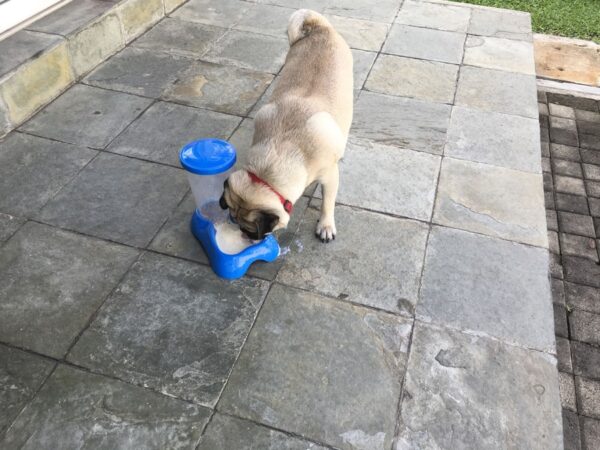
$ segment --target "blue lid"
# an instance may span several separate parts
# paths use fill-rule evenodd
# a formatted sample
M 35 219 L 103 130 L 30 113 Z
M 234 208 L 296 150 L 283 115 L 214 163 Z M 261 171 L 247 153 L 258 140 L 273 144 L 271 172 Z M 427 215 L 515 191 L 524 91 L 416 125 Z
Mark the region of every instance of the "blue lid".
M 201 175 L 211 175 L 221 173 L 226 171 L 234 165 L 236 161 L 236 152 L 233 146 L 224 140 L 209 138 L 211 139 L 203 139 L 191 142 L 187 144 L 181 149 L 180 156 L 180 161 L 183 168 L 190 172 Z

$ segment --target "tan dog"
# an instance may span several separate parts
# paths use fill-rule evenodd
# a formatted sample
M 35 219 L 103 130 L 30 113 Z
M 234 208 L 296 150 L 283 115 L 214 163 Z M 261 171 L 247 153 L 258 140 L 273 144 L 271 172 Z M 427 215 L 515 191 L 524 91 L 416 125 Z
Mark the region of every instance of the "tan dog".
M 254 120 L 255 130 L 246 165 L 232 174 L 225 183 L 220 207 L 229 208 L 233 218 L 247 235 L 254 239 L 261 239 L 268 233 L 287 226 L 294 204 L 313 181 L 321 182 L 323 193 L 321 215 L 315 232 L 324 243 L 336 238 L 334 210 L 339 180 L 338 162 L 343 156 L 353 115 L 353 60 L 348 45 L 323 16 L 313 11 L 303 9 L 291 14 L 288 27 L 290 50 L 269 102 L 259 110 Z

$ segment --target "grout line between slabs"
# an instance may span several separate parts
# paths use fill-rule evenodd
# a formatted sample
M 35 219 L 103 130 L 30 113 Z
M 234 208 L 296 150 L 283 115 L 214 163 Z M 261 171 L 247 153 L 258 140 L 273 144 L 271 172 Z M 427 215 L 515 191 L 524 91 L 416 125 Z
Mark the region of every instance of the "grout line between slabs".
M 270 425 L 265 424 L 252 419 L 221 411 L 218 411 L 219 414 L 225 416 L 241 420 L 284 434 L 295 439 L 299 439 L 318 445 L 327 449 L 334 450 L 338 450 L 338 448 L 330 445 L 302 435 L 300 434 Z
M 37 396 L 42 389 L 46 384 L 57 368 L 59 363 L 54 359 L 54 365 L 42 382 L 29 399 L 25 402 L 23 406 L 4 430 L 5 431 L 0 430 L 0 437 L 3 441 L 3 439 L 26 409 Z M 17 347 L 13 347 L 9 345 L 5 345 L 9 348 L 14 348 L 20 350 L 22 350 Z M 34 353 L 33 354 L 37 356 L 42 356 L 46 359 L 50 358 Z M 31 354 L 31 352 L 26 352 Z

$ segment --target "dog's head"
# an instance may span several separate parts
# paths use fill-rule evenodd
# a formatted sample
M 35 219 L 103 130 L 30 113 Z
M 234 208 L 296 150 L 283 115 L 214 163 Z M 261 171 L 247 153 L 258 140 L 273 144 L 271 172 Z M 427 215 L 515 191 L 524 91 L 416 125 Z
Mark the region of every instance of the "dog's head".
M 286 227 L 289 219 L 277 197 L 266 187 L 252 182 L 247 172 L 242 169 L 231 174 L 224 184 L 224 189 L 220 201 L 221 208 L 228 209 L 232 218 L 249 238 L 256 240 L 260 240 L 275 230 Z

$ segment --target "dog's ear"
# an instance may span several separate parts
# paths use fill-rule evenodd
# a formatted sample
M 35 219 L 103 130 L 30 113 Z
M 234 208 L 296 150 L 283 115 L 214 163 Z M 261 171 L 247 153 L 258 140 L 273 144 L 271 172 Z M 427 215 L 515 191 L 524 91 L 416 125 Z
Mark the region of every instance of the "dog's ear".
M 258 215 L 256 222 L 257 232 L 258 236 L 263 237 L 267 234 L 272 232 L 275 227 L 279 221 L 279 215 L 275 214 L 269 212 L 261 211 Z
M 220 207 L 224 210 L 228 208 L 228 206 L 225 197 L 225 192 L 227 188 L 228 190 L 229 185 L 228 180 L 225 180 L 224 184 L 223 193 L 221 197 L 220 198 L 219 203 Z

